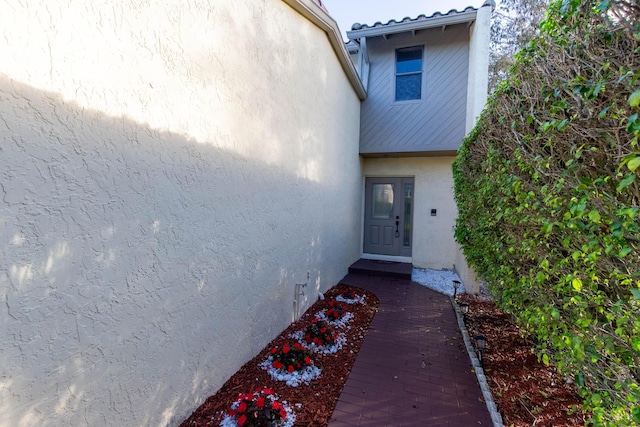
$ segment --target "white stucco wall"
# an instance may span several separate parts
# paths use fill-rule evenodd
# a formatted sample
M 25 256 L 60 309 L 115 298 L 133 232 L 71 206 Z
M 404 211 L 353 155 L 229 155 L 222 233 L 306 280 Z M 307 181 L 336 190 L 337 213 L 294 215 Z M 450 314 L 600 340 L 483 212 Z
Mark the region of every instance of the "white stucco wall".
M 361 167 L 358 152 L 359 101 L 325 34 L 281 0 L 249 0 L 114 2 L 103 0 L 0 0 L 0 213 L 0 427 L 81 425 L 141 426 L 176 425 L 293 320 L 294 283 L 309 282 L 302 312 L 321 291 L 337 283 L 360 253 Z
M 480 291 L 480 282 L 478 277 L 474 269 L 468 266 L 466 259 L 460 247 L 456 253 L 455 264 L 455 270 L 465 285 L 465 289 L 467 293 L 479 295 Z

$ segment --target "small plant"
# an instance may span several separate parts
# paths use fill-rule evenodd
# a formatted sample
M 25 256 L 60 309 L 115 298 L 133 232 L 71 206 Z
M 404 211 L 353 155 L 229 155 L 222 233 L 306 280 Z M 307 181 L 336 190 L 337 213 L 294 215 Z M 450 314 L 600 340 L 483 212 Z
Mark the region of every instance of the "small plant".
M 286 341 L 281 348 L 276 346 L 272 348 L 268 357 L 260 365 L 263 369 L 267 370 L 270 376 L 277 381 L 284 381 L 288 386 L 295 387 L 303 383 L 308 385 L 311 380 L 317 377 L 321 374 L 321 369 L 315 365 L 308 350 L 297 341 L 292 346 Z
M 270 353 L 272 360 L 272 366 L 276 369 L 285 369 L 287 372 L 292 373 L 296 371 L 300 371 L 313 363 L 306 349 L 299 343 L 294 343 L 292 348 L 286 341 L 280 350 L 277 346 L 273 347 Z
M 364 297 L 363 295 L 358 295 L 353 288 L 349 287 L 343 291 L 336 297 L 336 301 L 344 302 L 348 304 L 354 304 L 356 303 L 365 304 Z
M 252 393 L 244 394 L 240 394 L 225 417 L 220 424 L 221 427 L 292 427 L 295 421 L 295 415 L 286 402 L 280 403 L 273 390 L 266 388 L 258 388 Z
M 349 311 L 347 303 L 339 302 L 333 300 L 328 303 L 329 307 L 318 312 L 315 315 L 319 320 L 327 322 L 331 327 L 342 329 L 349 327 L 349 323 L 354 317 L 353 313 Z
M 326 319 L 323 312 L 319 312 L 305 328 L 291 334 L 290 337 L 295 339 L 300 343 L 307 346 L 312 353 L 333 354 L 340 350 L 346 342 L 346 337 L 344 333 L 336 332 L 333 327 Z
M 336 338 L 338 337 L 338 333 L 334 332 L 332 327 L 325 321 L 315 317 L 309 325 L 305 329 L 305 341 L 309 344 L 314 344 L 317 346 L 333 346 L 336 342 Z
M 353 289 L 354 288 L 348 288 L 339 295 L 346 299 L 351 299 L 351 300 L 355 299 L 357 295 Z
M 340 303 L 332 300 L 328 302 L 329 308 L 325 312 L 326 318 L 330 321 L 337 321 L 342 319 L 344 315 L 348 312 L 344 303 Z

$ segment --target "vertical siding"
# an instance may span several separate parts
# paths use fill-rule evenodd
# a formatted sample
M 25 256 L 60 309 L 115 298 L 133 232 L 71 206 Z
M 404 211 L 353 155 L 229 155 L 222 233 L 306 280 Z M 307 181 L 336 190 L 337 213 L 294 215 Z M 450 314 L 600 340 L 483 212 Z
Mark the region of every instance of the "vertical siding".
M 361 154 L 376 153 L 446 151 L 457 150 L 465 133 L 465 128 L 469 55 L 469 30 L 465 24 L 448 27 L 444 31 L 440 28 L 421 31 L 414 36 L 410 33 L 390 36 L 388 40 L 378 37 L 368 40 L 371 68 L 368 99 L 362 104 L 360 150 Z M 425 45 L 424 63 L 423 96 L 420 101 L 394 102 L 394 71 L 395 49 L 415 45 Z

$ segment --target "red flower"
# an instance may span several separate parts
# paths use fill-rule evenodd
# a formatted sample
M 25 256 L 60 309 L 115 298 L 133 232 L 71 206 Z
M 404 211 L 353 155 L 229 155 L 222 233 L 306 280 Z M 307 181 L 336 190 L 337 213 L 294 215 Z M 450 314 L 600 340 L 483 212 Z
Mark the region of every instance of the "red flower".
M 279 410 L 283 408 L 282 404 L 280 402 L 276 401 L 275 400 L 272 404 L 272 409 L 277 410 Z
M 335 305 L 335 301 L 330 301 L 329 304 L 329 306 L 333 307 Z
M 321 328 L 320 331 L 322 333 L 326 333 L 326 328 Z
M 285 419 L 287 415 L 287 414 L 284 408 L 280 409 L 279 413 L 282 419 Z
M 302 349 L 302 346 L 297 342 L 295 343 L 294 344 L 294 348 L 298 349 Z
M 246 411 L 247 407 L 246 403 L 244 401 L 240 403 L 237 410 L 240 413 L 242 413 Z
M 291 365 L 289 365 L 287 370 L 288 370 L 289 373 L 293 373 L 294 371 L 294 367 Z
M 244 415 L 240 415 L 242 416 L 238 417 L 237 422 L 239 426 L 243 426 L 244 425 L 246 421 L 246 416 Z
M 256 406 L 261 409 L 264 408 L 265 402 L 265 398 L 263 397 L 259 397 L 256 401 Z
M 319 341 L 318 337 L 314 337 L 313 340 L 313 342 L 317 344 Z
M 313 323 L 318 323 L 319 319 L 317 317 L 313 319 L 312 322 Z
M 274 347 L 273 349 L 272 347 L 271 354 L 275 354 L 277 351 L 277 347 Z
M 237 412 L 235 411 L 237 410 L 231 409 L 228 411 L 228 415 L 231 416 L 235 416 Z
M 262 394 L 263 393 L 267 395 L 273 395 L 274 393 L 275 392 L 271 389 L 269 388 L 265 388 L 262 390 Z
M 283 347 L 282 351 L 285 355 L 286 354 L 289 352 L 289 347 L 285 347 L 287 346 Z
M 305 364 L 307 365 L 311 365 L 311 359 L 309 357 L 305 357 Z
M 282 363 L 277 360 L 275 360 L 272 365 L 275 369 L 279 369 L 283 367 Z

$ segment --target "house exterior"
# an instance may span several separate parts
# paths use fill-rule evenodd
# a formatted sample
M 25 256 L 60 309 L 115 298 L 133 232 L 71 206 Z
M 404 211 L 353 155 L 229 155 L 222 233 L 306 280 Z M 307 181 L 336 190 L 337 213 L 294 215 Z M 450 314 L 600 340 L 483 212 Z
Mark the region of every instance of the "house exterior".
M 362 102 L 360 124 L 360 154 L 363 158 L 364 191 L 363 234 L 363 258 L 409 261 L 415 266 L 438 269 L 455 269 L 462 277 L 469 291 L 478 292 L 478 285 L 474 273 L 468 268 L 460 250 L 453 238 L 456 214 L 451 165 L 463 138 L 472 128 L 486 101 L 490 18 L 494 5 L 490 0 L 479 8 L 468 7 L 463 11 L 448 12 L 371 25 L 355 24 L 348 33 L 350 53 L 367 91 L 367 98 Z
M 437 39 L 430 28 L 416 29 L 416 40 L 400 33 L 377 37 L 363 28 L 352 31 L 360 61 L 353 63 L 335 22 L 322 6 L 312 0 L 181 0 L 112 3 L 89 0 L 1 1 L 0 28 L 0 222 L 0 324 L 0 427 L 79 425 L 175 426 L 324 292 L 343 277 L 349 265 L 364 254 L 375 256 L 375 249 L 364 250 L 366 187 L 384 191 L 387 177 L 414 185 L 410 229 L 411 253 L 376 255 L 411 260 L 419 266 L 461 269 L 464 261 L 454 243 L 452 229 L 455 212 L 451 190 L 450 164 L 459 140 L 480 110 L 482 69 L 478 27 L 488 27 L 483 7 L 460 12 L 468 21 L 444 25 L 443 35 L 453 34 L 463 70 L 454 82 L 466 82 L 467 101 L 454 104 L 464 110 L 465 120 L 451 120 L 449 137 L 375 139 L 383 130 L 370 129 L 378 101 L 378 59 L 396 49 L 424 44 L 423 61 L 428 65 Z M 307 284 L 304 296 L 296 295 L 297 284 Z M 408 28 L 388 22 L 386 30 Z M 389 50 L 384 43 L 405 40 Z M 421 79 L 429 90 L 426 68 Z M 436 208 L 435 218 L 423 213 Z M 425 101 L 434 102 L 428 89 Z M 456 99 L 465 95 L 456 87 Z

